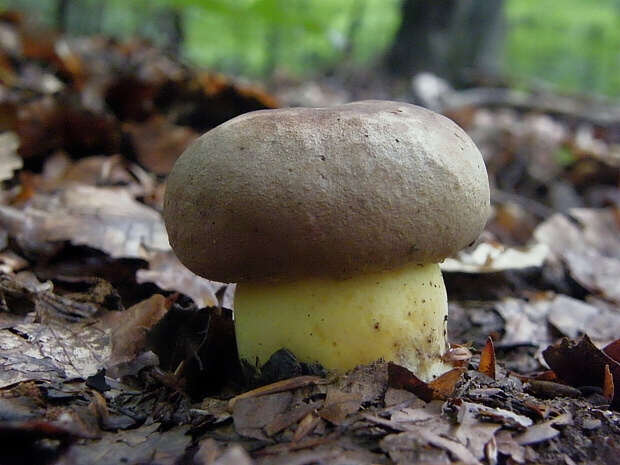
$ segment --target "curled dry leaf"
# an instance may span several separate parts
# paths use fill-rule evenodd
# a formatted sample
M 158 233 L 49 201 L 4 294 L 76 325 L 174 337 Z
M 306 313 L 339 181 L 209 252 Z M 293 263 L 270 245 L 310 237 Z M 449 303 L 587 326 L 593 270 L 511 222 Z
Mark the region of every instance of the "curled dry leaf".
M 141 269 L 137 271 L 136 278 L 138 283 L 152 282 L 162 289 L 168 291 L 176 291 L 186 295 L 194 301 L 199 308 L 220 306 L 231 309 L 233 308 L 234 285 L 228 285 L 205 279 L 191 272 L 179 261 L 172 251 L 153 252 L 149 265 L 149 270 Z M 218 295 L 225 286 L 226 288 L 220 303 Z
M 155 115 L 140 124 L 129 122 L 125 123 L 124 128 L 130 135 L 135 148 L 137 160 L 151 172 L 159 174 L 166 174 L 170 172 L 175 161 L 181 154 L 200 134 L 190 128 L 173 124 L 161 115 Z
M 521 247 L 508 247 L 502 244 L 495 242 L 482 242 L 469 249 L 459 252 L 455 256 L 446 259 L 443 263 L 440 264 L 442 271 L 449 272 L 476 273 L 491 273 L 509 270 L 515 270 L 534 267 L 538 268 L 542 266 L 549 253 L 549 247 L 545 244 L 537 244 Z
M 572 424 L 572 415 L 567 413 L 558 416 L 550 420 L 530 426 L 523 432 L 514 437 L 514 440 L 520 445 L 527 445 L 541 443 L 559 435 L 560 431 L 553 426 L 563 426 Z
M 616 410 L 620 409 L 620 395 L 618 391 L 620 384 L 620 363 L 595 346 L 586 334 L 576 340 L 563 339 L 543 351 L 543 355 L 547 363 L 560 379 L 574 387 L 593 386 L 602 389 L 609 386 L 613 381 L 614 391 L 613 398 L 610 407 Z M 606 381 L 606 371 L 611 373 L 612 379 Z
M 478 371 L 488 376 L 492 379 L 496 380 L 496 369 L 497 369 L 495 352 L 493 342 L 491 338 L 488 338 L 486 343 L 482 351 L 479 366 Z
M 54 292 L 50 283 L 39 283 L 33 275 L 30 280 L 22 274 L 22 282 L 10 276 L 2 276 L 0 283 L 0 296 L 7 306 L 6 311 L 18 313 L 29 312 L 22 322 L 9 325 L 10 331 L 0 332 L 0 344 L 4 348 L 0 363 L 3 368 L 2 382 L 13 382 L 34 379 L 56 380 L 66 378 L 85 378 L 98 372 L 104 366 L 103 362 L 110 354 L 109 326 L 93 317 L 99 310 L 106 310 L 102 302 L 107 300 L 105 295 L 92 292 L 97 286 L 80 293 L 61 295 Z
M 0 182 L 11 179 L 14 175 L 14 172 L 22 167 L 23 163 L 22 159 L 18 156 L 17 151 L 19 144 L 19 140 L 16 134 L 12 132 L 6 132 L 1 134 L 0 135 Z
M 264 428 L 279 415 L 283 414 L 288 407 L 292 399 L 293 395 L 290 391 L 283 391 L 258 397 L 246 397 L 238 399 L 234 404 L 233 409 L 233 417 L 236 431 L 243 436 L 261 440 L 267 440 Z
M 436 399 L 445 399 L 453 394 L 457 383 L 459 382 L 467 369 L 458 367 L 448 371 L 429 383 L 422 381 L 413 373 L 406 368 L 390 362 L 388 365 L 388 386 L 397 389 L 403 389 L 411 392 L 421 399 L 427 402 Z
M 153 252 L 169 250 L 167 236 L 160 213 L 134 200 L 126 190 L 122 189 L 76 185 L 47 196 L 35 196 L 27 207 L 23 211 L 7 206 L 0 206 L 0 224 L 5 223 L 11 235 L 35 242 L 44 242 L 69 241 L 75 245 L 84 245 L 104 251 L 114 258 L 138 258 L 148 260 Z
M 507 298 L 495 305 L 496 310 L 505 321 L 505 335 L 500 341 L 502 345 L 523 344 L 528 344 L 544 347 L 551 343 L 552 339 L 547 326 L 547 317 L 550 305 L 550 298 L 545 298 L 529 301 L 513 298 Z
M 145 350 L 145 346 L 147 333 L 152 326 L 163 317 L 171 305 L 171 301 L 159 294 L 155 294 L 150 298 L 135 305 L 122 312 L 115 312 L 106 318 L 112 329 L 111 334 L 111 341 L 112 347 L 108 365 L 114 365 L 124 362 L 129 362 L 139 355 Z
M 594 305 L 574 298 L 562 295 L 559 295 L 554 297 L 549 308 L 548 321 L 557 329 L 566 336 L 573 339 L 586 332 L 590 338 L 598 344 L 602 343 L 606 344 L 615 339 L 620 333 L 620 315 L 612 309 Z
M 572 219 L 560 214 L 555 214 L 538 226 L 534 233 L 535 240 L 548 245 L 553 254 L 560 257 L 566 263 L 573 278 L 592 293 L 600 294 L 607 299 L 616 303 L 620 302 L 620 286 L 618 286 L 618 276 L 620 276 L 620 225 L 617 218 L 618 212 L 613 208 L 605 209 L 572 209 L 570 212 Z

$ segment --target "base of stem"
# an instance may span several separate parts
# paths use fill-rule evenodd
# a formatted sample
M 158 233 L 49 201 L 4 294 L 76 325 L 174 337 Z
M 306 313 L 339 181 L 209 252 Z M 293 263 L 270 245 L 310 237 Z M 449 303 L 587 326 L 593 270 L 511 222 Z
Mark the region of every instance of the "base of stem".
M 319 362 L 328 370 L 343 373 L 360 364 L 367 364 L 381 358 L 406 367 L 427 382 L 452 368 L 441 359 L 446 351 L 447 298 L 443 279 L 438 264 L 414 265 L 394 271 L 378 273 L 370 273 L 344 280 L 328 279 L 311 279 L 285 283 L 253 284 L 237 284 L 235 298 L 235 324 L 240 357 L 253 364 L 263 364 L 275 351 L 288 347 L 302 362 Z

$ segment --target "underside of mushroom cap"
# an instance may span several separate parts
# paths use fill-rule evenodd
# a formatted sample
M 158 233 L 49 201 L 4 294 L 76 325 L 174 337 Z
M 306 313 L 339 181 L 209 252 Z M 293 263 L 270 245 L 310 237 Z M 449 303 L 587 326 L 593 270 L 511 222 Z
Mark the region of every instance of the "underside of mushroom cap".
M 293 108 L 252 112 L 228 121 L 202 136 L 180 157 L 168 179 L 164 205 L 164 217 L 171 245 L 179 258 L 189 269 L 204 277 L 223 282 L 255 282 L 320 277 L 346 278 L 361 273 L 391 270 L 413 263 L 436 263 L 473 242 L 485 225 L 489 210 L 489 185 L 485 167 L 480 153 L 466 133 L 449 119 L 423 108 L 401 102 L 363 101 L 335 107 L 314 109 Z

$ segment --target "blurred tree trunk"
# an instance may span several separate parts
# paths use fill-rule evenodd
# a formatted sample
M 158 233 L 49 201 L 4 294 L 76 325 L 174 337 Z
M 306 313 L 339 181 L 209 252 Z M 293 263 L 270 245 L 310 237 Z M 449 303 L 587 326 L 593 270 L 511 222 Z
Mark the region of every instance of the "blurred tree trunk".
M 410 77 L 419 72 L 426 71 L 436 74 L 456 84 L 463 84 L 475 77 L 480 76 L 496 75 L 499 71 L 501 64 L 505 25 L 503 14 L 504 4 L 503 0 L 404 0 L 402 4 L 401 24 L 391 48 L 387 52 L 383 64 L 388 73 L 395 77 Z
M 95 3 L 78 0 L 58 0 L 56 4 L 55 25 L 62 31 L 74 35 L 84 35 L 102 33 L 102 24 L 105 7 L 105 1 Z

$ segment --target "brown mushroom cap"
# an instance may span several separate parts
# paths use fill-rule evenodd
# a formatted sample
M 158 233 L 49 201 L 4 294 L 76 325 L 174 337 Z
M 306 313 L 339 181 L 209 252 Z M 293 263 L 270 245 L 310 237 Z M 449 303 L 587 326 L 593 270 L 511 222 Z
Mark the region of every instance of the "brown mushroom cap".
M 363 101 L 330 108 L 293 108 L 257 111 L 234 118 L 200 137 L 177 161 L 168 179 L 164 205 L 164 217 L 171 245 L 178 257 L 190 270 L 206 278 L 223 282 L 253 282 L 319 277 L 345 278 L 359 273 L 391 270 L 412 263 L 436 263 L 473 242 L 484 227 L 489 211 L 489 190 L 487 174 L 480 152 L 465 132 L 449 119 L 428 110 L 410 104 L 385 101 Z

